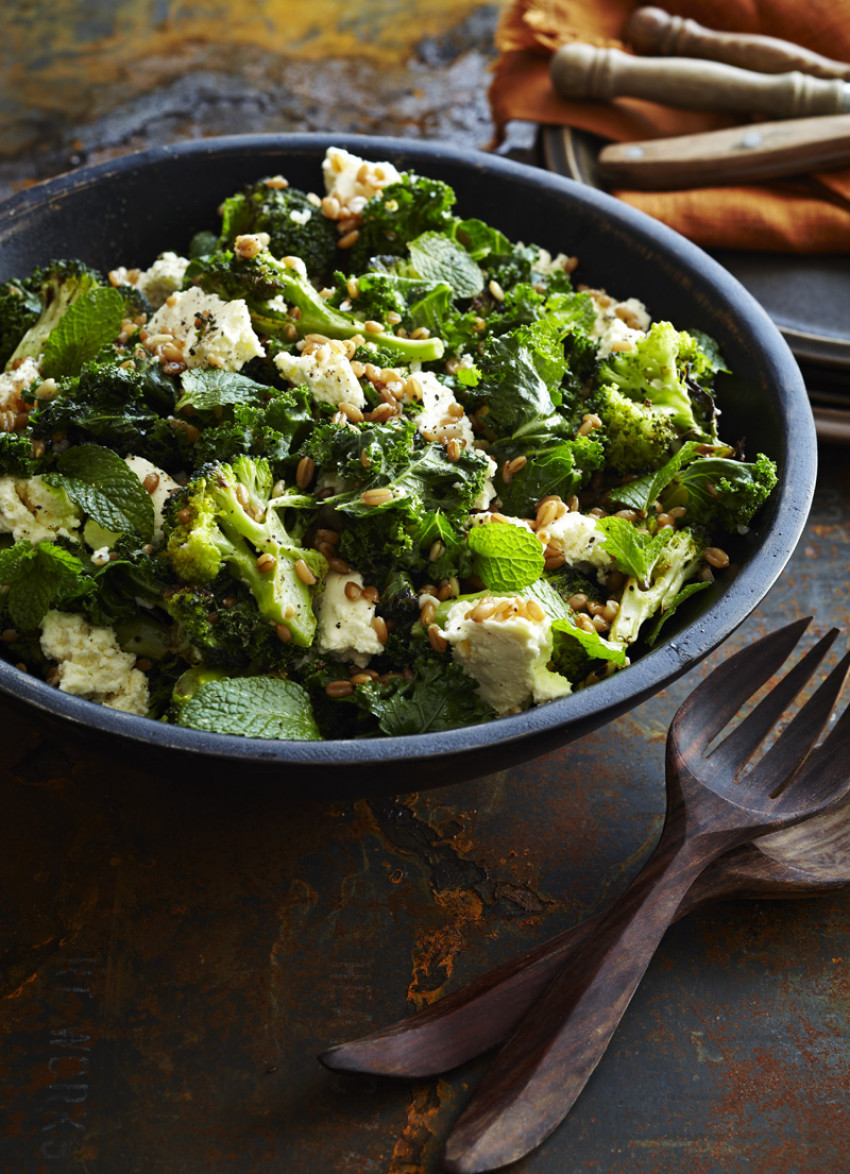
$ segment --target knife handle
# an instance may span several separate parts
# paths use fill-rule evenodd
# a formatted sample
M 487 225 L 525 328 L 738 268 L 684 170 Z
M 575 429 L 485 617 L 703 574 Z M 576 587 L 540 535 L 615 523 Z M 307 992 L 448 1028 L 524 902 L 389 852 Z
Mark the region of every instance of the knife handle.
M 817 118 L 757 123 L 747 126 L 683 136 L 609 145 L 600 152 L 597 165 L 599 175 L 609 184 L 641 190 L 658 190 L 754 182 L 850 164 L 850 114 Z
M 850 64 L 830 59 L 794 43 L 766 35 L 711 31 L 693 20 L 670 14 L 657 7 L 642 7 L 634 11 L 627 26 L 626 38 L 637 54 L 705 58 L 764 73 L 780 73 L 797 70 L 816 77 L 850 80 Z
M 564 44 L 553 56 L 550 69 L 553 86 L 560 96 L 567 99 L 597 99 L 605 101 L 622 96 L 642 98 L 674 106 L 700 110 L 755 113 L 780 118 L 835 114 L 850 109 L 847 100 L 850 86 L 842 81 L 817 79 L 797 71 L 775 75 L 762 74 L 711 61 L 682 58 L 639 58 L 616 49 L 601 49 L 579 42 Z

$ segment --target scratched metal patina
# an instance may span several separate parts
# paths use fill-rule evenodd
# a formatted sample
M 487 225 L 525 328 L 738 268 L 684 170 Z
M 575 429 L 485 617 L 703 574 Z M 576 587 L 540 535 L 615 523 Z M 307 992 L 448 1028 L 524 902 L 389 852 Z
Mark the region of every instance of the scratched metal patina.
M 284 786 L 246 785 L 238 778 L 209 786 L 141 769 L 46 731 L 0 702 L 8 733 L 0 746 L 0 1173 L 19 1174 L 252 1174 L 265 1169 L 302 1174 L 437 1174 L 442 1142 L 484 1066 L 479 1062 L 434 1080 L 410 1083 L 332 1075 L 314 1057 L 327 1046 L 408 1014 L 483 971 L 604 906 L 628 882 L 657 836 L 663 814 L 663 738 L 675 708 L 721 653 L 667 691 L 569 748 L 488 778 L 419 794 L 347 803 L 293 799 Z M 230 6 L 65 4 L 44 6 L 38 1 L 4 8 L 4 51 L 14 66 L 0 80 L 4 190 L 75 162 L 182 137 L 255 129 L 341 129 L 443 137 L 478 146 L 489 136 L 484 90 L 496 9 L 443 2 Z M 515 1167 L 519 1174 L 816 1174 L 847 1170 L 850 1139 L 850 893 L 797 902 L 729 902 L 701 911 L 670 931 L 611 1047 L 565 1126 L 540 1151 Z M 850 475 L 845 450 L 825 448 L 813 516 L 789 568 L 762 606 L 724 648 L 723 655 L 801 613 L 817 613 L 809 644 L 834 622 L 850 628 Z M 225 42 L 210 36 L 223 14 L 238 14 Z
M 40 0 L 27 4 L 12 0 L 4 5 L 0 46 L 0 196 L 54 173 L 162 142 L 250 132 L 333 131 L 445 139 L 473 149 L 485 145 L 493 136 L 486 96 L 498 6 L 451 0 L 360 0 L 355 4 L 326 0 L 301 4 L 280 0 L 242 5 L 230 0 L 195 6 L 166 0 L 120 0 L 116 3 Z

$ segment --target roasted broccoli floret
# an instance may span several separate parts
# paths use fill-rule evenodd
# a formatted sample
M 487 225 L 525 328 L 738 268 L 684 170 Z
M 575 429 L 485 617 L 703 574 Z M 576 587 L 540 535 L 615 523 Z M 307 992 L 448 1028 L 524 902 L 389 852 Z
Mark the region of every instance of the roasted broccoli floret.
M 602 419 L 606 463 L 619 474 L 636 473 L 662 465 L 679 441 L 679 431 L 667 411 L 647 401 L 643 402 L 631 398 L 612 386 L 605 386 L 600 392 L 596 402 L 596 414 Z
M 209 587 L 224 570 L 249 589 L 264 620 L 278 628 L 279 638 L 305 647 L 311 643 L 316 625 L 311 596 L 320 588 L 328 567 L 324 558 L 314 550 L 299 547 L 284 527 L 272 500 L 273 477 L 267 460 L 240 456 L 231 463 L 207 463 L 168 504 L 165 526 L 167 554 L 174 572 L 183 583 Z
M 698 366 L 700 375 L 704 376 L 710 365 L 693 338 L 685 332 L 676 330 L 670 322 L 655 322 L 647 334 L 638 340 L 632 350 L 613 352 L 599 365 L 598 386 L 613 385 L 623 394 L 639 402 L 648 402 L 656 409 L 665 413 L 679 434 L 710 443 L 716 440 L 713 403 L 706 404 L 707 389 L 690 378 L 691 367 Z
M 167 611 L 178 626 L 183 637 L 201 656 L 205 665 L 237 673 L 245 671 L 268 672 L 280 668 L 285 659 L 287 645 L 281 642 L 276 630 L 260 612 L 249 593 L 238 589 L 232 582 L 219 591 L 220 601 L 210 588 L 185 584 L 166 592 L 163 602 Z
M 337 253 L 337 233 L 335 223 L 323 215 L 321 209 L 315 206 L 302 190 L 282 184 L 279 177 L 266 178 L 225 200 L 222 209 L 222 230 L 217 246 L 224 250 L 231 249 L 238 235 L 264 233 L 269 235 L 269 250 L 277 257 L 296 255 L 303 260 L 308 273 L 313 276 L 325 275 L 333 269 Z
M 105 284 L 102 275 L 79 260 L 66 259 L 54 261 L 43 268 L 35 271 L 27 284 L 29 288 L 38 299 L 40 309 L 39 316 L 29 327 L 8 358 L 6 365 L 7 370 L 16 360 L 27 357 L 38 358 L 43 352 L 48 336 L 57 325 L 65 313 L 79 298 Z
M 42 311 L 41 299 L 32 286 L 32 279 L 21 281 L 13 279 L 0 284 L 0 368 L 4 367 L 15 351 L 25 334 L 38 320 Z
M 695 577 L 700 567 L 703 547 L 689 528 L 661 530 L 655 537 L 661 539 L 652 548 L 652 553 L 639 574 L 629 575 L 622 592 L 617 613 L 607 634 L 608 641 L 626 647 L 636 641 L 642 627 L 647 621 L 664 613 L 678 604 L 680 594 L 687 583 Z
M 293 330 L 300 337 L 311 334 L 320 334 L 332 339 L 346 339 L 364 335 L 366 319 L 336 309 L 321 297 L 309 280 L 303 264 L 295 260 L 279 261 L 265 248 L 251 256 L 252 249 L 240 250 L 238 242 L 236 252 L 222 252 L 190 262 L 186 279 L 195 283 L 208 293 L 216 294 L 225 300 L 243 299 L 247 304 L 254 328 L 259 336 L 291 338 Z M 388 330 L 378 335 L 369 336 L 385 350 L 392 352 L 398 360 L 427 362 L 442 357 L 445 344 L 438 338 L 414 339 L 400 337 Z

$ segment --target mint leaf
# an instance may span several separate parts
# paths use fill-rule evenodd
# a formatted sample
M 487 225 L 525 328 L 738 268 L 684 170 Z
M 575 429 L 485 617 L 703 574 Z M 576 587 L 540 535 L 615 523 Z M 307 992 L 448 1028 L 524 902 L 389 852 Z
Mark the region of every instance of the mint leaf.
M 199 410 L 211 410 L 219 406 L 242 404 L 255 404 L 265 401 L 268 397 L 270 388 L 238 373 L 214 369 L 191 369 L 184 372 L 181 377 L 183 392 L 175 407 L 179 411 L 190 405 Z
M 614 560 L 617 568 L 623 573 L 640 581 L 647 582 L 671 531 L 660 531 L 653 535 L 646 531 L 639 530 L 630 522 L 623 518 L 608 517 L 597 520 L 597 528 L 604 533 L 603 547 Z
M 58 457 L 57 466 L 59 472 L 45 475 L 48 483 L 63 488 L 70 498 L 103 528 L 114 533 L 136 533 L 145 543 L 151 540 L 154 528 L 154 511 L 150 496 L 136 475 L 122 459 L 112 450 L 95 445 L 81 445 L 67 450 Z
M 483 275 L 478 265 L 461 245 L 441 233 L 435 232 L 426 232 L 412 240 L 408 247 L 413 268 L 421 278 L 435 283 L 444 282 L 450 286 L 457 298 L 472 298 L 484 289 Z
M 525 528 L 505 523 L 490 523 L 472 528 L 468 537 L 468 544 L 473 553 L 473 569 L 489 590 L 497 591 L 516 591 L 533 583 L 543 572 L 545 559 L 542 545 L 535 535 Z
M 180 709 L 179 725 L 209 732 L 264 739 L 321 740 L 321 735 L 314 719 L 309 697 L 305 689 L 293 681 L 262 677 L 220 679 L 203 684 Z
M 552 631 L 563 633 L 577 640 L 587 654 L 593 659 L 611 660 L 620 667 L 624 667 L 627 663 L 627 657 L 625 651 L 621 647 L 610 642 L 595 631 L 586 631 L 578 627 L 572 618 L 552 620 Z
M 24 632 L 38 629 L 49 608 L 80 596 L 90 588 L 91 581 L 85 577 L 83 565 L 78 558 L 63 548 L 42 540 L 36 545 L 23 540 L 11 548 L 0 552 L 0 584 L 10 587 L 4 605 L 15 627 Z
M 123 298 L 115 288 L 96 288 L 81 297 L 68 308 L 57 325 L 47 337 L 41 367 L 44 377 L 57 377 L 76 374 L 85 362 L 95 357 L 102 347 L 115 340 L 120 332 L 124 316 Z

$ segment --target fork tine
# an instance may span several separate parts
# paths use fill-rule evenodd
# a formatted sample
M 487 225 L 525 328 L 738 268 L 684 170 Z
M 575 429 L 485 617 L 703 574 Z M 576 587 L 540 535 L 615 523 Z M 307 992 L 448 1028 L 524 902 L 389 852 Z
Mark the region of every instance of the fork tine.
M 673 722 L 680 736 L 686 723 L 692 723 L 693 729 L 688 729 L 688 739 L 695 748 L 708 745 L 711 741 L 754 693 L 779 669 L 796 645 L 813 617 L 809 616 L 793 622 L 745 647 L 715 668 L 693 692 L 678 711 Z
M 752 769 L 742 783 L 741 797 L 769 793 L 775 795 L 788 787 L 789 783 L 806 759 L 829 720 L 835 704 L 842 690 L 850 670 L 850 652 L 848 652 L 824 680 L 814 694 L 799 710 L 768 751 Z M 774 785 L 777 778 L 783 781 L 778 785 Z
M 831 629 L 770 691 L 744 720 L 707 756 L 712 768 L 734 774 L 743 766 L 774 727 L 784 711 L 809 680 L 839 634 L 839 629 Z M 822 700 L 823 720 L 819 725 L 813 713 L 809 725 L 800 723 L 794 731 L 795 743 L 790 740 L 782 743 L 789 752 L 793 748 L 799 757 L 793 758 L 788 773 L 796 768 L 815 743 L 828 717 L 841 686 L 839 682 L 830 701 Z M 750 786 L 754 781 L 751 774 L 741 786 Z M 785 732 L 789 735 L 795 723 L 791 722 Z M 810 703 L 821 694 L 820 689 Z
M 811 753 L 801 768 L 784 788 L 779 791 L 778 808 L 791 809 L 797 801 L 798 792 L 804 794 L 807 804 L 834 796 L 836 800 L 842 797 L 850 786 L 850 706 L 847 707 L 819 746 Z M 845 679 L 850 669 L 850 652 L 833 672 L 837 675 L 843 666 Z

